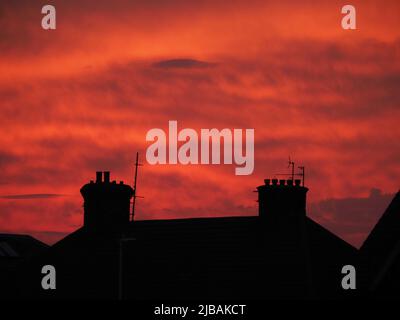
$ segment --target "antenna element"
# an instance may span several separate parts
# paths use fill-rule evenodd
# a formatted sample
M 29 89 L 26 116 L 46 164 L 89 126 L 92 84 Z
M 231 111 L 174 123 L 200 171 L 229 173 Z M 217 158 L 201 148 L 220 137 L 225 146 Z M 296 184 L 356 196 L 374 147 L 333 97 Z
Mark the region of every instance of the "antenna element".
M 143 165 L 139 163 L 139 154 L 137 151 L 136 155 L 135 170 L 134 178 L 133 195 L 132 206 L 132 210 L 131 214 L 130 221 L 133 221 L 134 217 L 135 211 L 136 198 L 144 198 L 142 197 L 137 195 L 136 190 L 137 192 L 137 180 L 138 170 L 138 166 L 142 166 Z

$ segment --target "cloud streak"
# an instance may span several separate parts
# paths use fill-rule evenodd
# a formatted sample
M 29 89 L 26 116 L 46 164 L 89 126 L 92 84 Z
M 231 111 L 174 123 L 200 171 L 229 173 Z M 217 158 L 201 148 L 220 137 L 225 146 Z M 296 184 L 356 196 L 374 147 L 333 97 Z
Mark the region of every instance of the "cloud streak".
M 6 195 L 0 196 L 1 199 L 19 200 L 34 199 L 47 199 L 52 198 L 63 197 L 67 195 L 59 194 L 20 194 L 18 195 Z
M 208 62 L 200 61 L 192 59 L 172 59 L 168 60 L 165 60 L 154 63 L 153 66 L 157 68 L 167 68 L 165 69 L 174 68 L 204 68 L 213 66 L 213 64 Z

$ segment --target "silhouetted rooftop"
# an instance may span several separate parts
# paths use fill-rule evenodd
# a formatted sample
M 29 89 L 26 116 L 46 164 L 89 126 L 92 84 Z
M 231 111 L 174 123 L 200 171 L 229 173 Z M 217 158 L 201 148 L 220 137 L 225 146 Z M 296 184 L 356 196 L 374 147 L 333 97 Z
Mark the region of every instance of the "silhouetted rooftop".
M 340 292 L 341 266 L 354 262 L 357 250 L 310 219 L 306 218 L 303 232 L 300 236 L 295 230 L 296 226 L 282 227 L 270 226 L 257 216 L 250 217 L 197 218 L 191 219 L 139 221 L 132 222 L 124 231 L 123 258 L 124 298 L 194 298 L 199 297 L 244 298 L 276 297 L 303 298 L 329 296 L 337 296 Z M 44 260 L 57 266 L 59 287 L 54 294 L 64 297 L 117 297 L 120 247 L 120 234 L 113 232 L 96 232 L 83 227 L 54 245 Z
M 0 233 L 0 257 L 27 258 L 33 255 L 37 254 L 47 248 L 49 246 L 29 235 L 11 234 Z
M 58 242 L 42 255 L 35 258 L 27 266 L 23 283 L 26 295 L 47 298 L 102 298 L 165 299 L 222 298 L 226 299 L 257 298 L 340 298 L 354 296 L 378 280 L 379 287 L 386 287 L 385 293 L 389 295 L 396 291 L 387 283 L 400 287 L 399 272 L 395 271 L 400 265 L 400 212 L 399 193 L 395 198 L 361 249 L 361 263 L 359 251 L 306 216 L 306 197 L 308 190 L 297 180 L 265 180 L 263 185 L 257 187 L 259 208 L 259 216 L 130 221 L 130 201 L 135 191 L 127 185 L 110 182 L 110 173 L 98 171 L 96 175 L 96 181 L 85 185 L 81 190 L 84 201 L 84 226 Z M 341 284 L 343 276 L 342 268 L 347 265 L 356 266 L 361 290 L 343 290 Z M 57 273 L 57 290 L 44 290 L 39 286 L 42 277 L 41 268 L 48 264 L 55 266 Z
M 22 266 L 30 258 L 44 252 L 48 247 L 47 245 L 28 235 L 8 234 L 0 233 L 0 299 L 18 296 L 20 294 L 19 290 L 24 290 L 18 285 L 23 277 Z
M 365 270 L 365 276 L 368 280 L 368 290 L 382 296 L 393 295 L 398 296 L 398 288 L 400 288 L 400 198 L 400 192 L 398 192 L 365 241 L 360 249 L 360 253 Z

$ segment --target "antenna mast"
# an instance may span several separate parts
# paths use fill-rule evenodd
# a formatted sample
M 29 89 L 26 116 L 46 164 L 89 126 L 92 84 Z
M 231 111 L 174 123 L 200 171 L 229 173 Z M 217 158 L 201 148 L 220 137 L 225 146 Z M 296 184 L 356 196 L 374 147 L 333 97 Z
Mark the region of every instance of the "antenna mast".
M 294 161 L 291 160 L 290 156 L 289 155 L 288 167 L 292 166 L 290 167 L 292 167 L 291 178 L 292 182 L 294 179 L 294 174 L 295 176 L 294 171 Z
M 306 167 L 302 166 L 297 167 L 301 170 L 301 173 L 300 174 L 302 178 L 302 184 L 304 188 L 305 184 L 305 168 Z
M 294 181 L 294 177 L 296 176 L 300 176 L 302 181 L 302 185 L 304 188 L 305 184 L 305 167 L 303 166 L 298 166 L 298 170 L 299 169 L 302 171 L 299 173 L 295 173 L 294 170 L 295 163 L 291 159 L 289 155 L 288 168 L 291 167 L 291 173 L 278 173 L 275 175 L 284 176 L 290 176 L 292 181 Z
M 136 198 L 142 198 L 144 197 L 137 196 L 136 192 L 137 190 L 137 182 L 138 166 L 140 166 L 143 164 L 139 164 L 139 154 L 137 151 L 136 156 L 135 169 L 134 180 L 133 193 L 132 210 L 131 214 L 130 221 L 133 221 L 134 216 L 135 212 L 135 208 Z

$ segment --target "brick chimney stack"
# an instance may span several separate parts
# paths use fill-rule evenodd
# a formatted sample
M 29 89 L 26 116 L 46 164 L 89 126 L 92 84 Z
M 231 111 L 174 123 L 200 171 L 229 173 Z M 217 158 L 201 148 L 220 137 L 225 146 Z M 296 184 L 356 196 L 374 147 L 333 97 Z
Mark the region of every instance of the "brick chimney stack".
M 267 221 L 283 223 L 290 223 L 304 219 L 306 215 L 306 194 L 309 189 L 301 185 L 301 180 L 292 180 L 264 179 L 265 184 L 261 186 L 257 187 L 259 207 L 259 216 Z
M 130 213 L 130 201 L 133 195 L 133 190 L 130 186 L 123 183 L 122 181 L 118 184 L 114 181 L 110 182 L 110 172 L 106 171 L 104 172 L 96 172 L 96 182 L 92 181 L 82 187 L 80 191 L 84 199 L 84 226 L 86 227 L 99 229 L 121 227 L 129 223 Z

